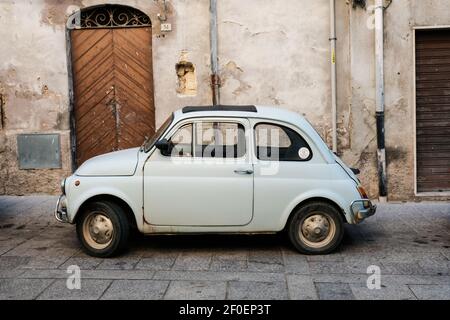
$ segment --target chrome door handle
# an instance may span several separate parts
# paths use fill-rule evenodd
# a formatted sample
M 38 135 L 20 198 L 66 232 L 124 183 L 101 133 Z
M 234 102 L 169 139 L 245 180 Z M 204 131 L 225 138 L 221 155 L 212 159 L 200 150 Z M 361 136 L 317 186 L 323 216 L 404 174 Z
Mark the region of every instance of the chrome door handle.
M 234 170 L 234 171 L 236 174 L 245 175 L 245 174 L 248 175 L 253 174 L 253 170 Z

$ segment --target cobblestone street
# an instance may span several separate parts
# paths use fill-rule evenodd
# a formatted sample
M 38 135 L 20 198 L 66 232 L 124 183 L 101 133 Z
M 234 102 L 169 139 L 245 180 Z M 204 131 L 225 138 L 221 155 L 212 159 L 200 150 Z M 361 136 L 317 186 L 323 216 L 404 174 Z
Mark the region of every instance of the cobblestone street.
M 346 235 L 339 251 L 328 256 L 305 256 L 294 251 L 284 235 L 242 235 L 168 236 L 133 237 L 127 252 L 120 257 L 109 259 L 92 258 L 81 252 L 74 226 L 57 223 L 52 215 L 56 197 L 46 196 L 12 197 L 3 195 L 0 199 L 0 299 L 450 299 L 450 203 L 429 203 L 381 204 L 376 215 L 359 226 L 346 226 Z M 81 290 L 70 290 L 66 288 L 67 266 L 78 265 L 81 269 Z M 368 278 L 367 269 L 371 264 L 381 268 L 381 289 L 368 290 L 366 283 Z

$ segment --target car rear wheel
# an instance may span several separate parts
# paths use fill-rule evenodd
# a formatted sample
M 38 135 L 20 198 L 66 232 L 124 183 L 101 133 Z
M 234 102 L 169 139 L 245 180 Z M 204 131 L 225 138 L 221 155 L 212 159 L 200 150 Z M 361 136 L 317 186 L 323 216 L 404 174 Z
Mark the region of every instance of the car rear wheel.
M 121 207 L 114 203 L 106 201 L 91 202 L 85 206 L 77 223 L 77 234 L 83 249 L 88 254 L 97 257 L 107 257 L 115 255 L 121 252 L 125 247 L 127 243 L 129 232 L 129 226 L 128 221 Z
M 290 222 L 288 231 L 290 240 L 297 250 L 302 253 L 311 254 L 325 254 L 330 253 L 336 249 L 340 244 L 344 235 L 343 219 L 341 213 L 333 206 L 327 203 L 321 202 L 313 202 L 301 207 L 295 212 Z

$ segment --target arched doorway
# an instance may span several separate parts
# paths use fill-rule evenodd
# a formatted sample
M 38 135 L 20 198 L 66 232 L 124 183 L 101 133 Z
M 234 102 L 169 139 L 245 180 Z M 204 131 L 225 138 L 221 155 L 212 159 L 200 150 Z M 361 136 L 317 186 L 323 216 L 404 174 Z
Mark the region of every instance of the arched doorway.
M 72 140 L 74 167 L 78 166 L 91 157 L 108 152 L 139 146 L 155 129 L 155 117 L 153 92 L 152 47 L 152 34 L 150 18 L 141 11 L 127 6 L 117 5 L 105 5 L 83 9 L 71 17 L 68 24 L 68 38 L 70 42 L 70 55 L 72 86 Z

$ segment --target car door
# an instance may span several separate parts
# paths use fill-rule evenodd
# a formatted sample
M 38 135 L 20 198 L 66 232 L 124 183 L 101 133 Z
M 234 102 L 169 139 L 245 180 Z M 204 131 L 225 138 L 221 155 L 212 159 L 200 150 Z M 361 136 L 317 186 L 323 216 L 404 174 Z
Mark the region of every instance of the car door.
M 170 154 L 164 156 L 159 150 L 155 150 L 148 159 L 144 167 L 144 215 L 147 222 L 154 225 L 179 226 L 240 226 L 248 224 L 252 220 L 253 212 L 253 166 L 251 162 L 251 145 L 249 139 L 250 125 L 247 119 L 207 118 L 187 121 L 177 124 L 166 136 L 172 147 Z

